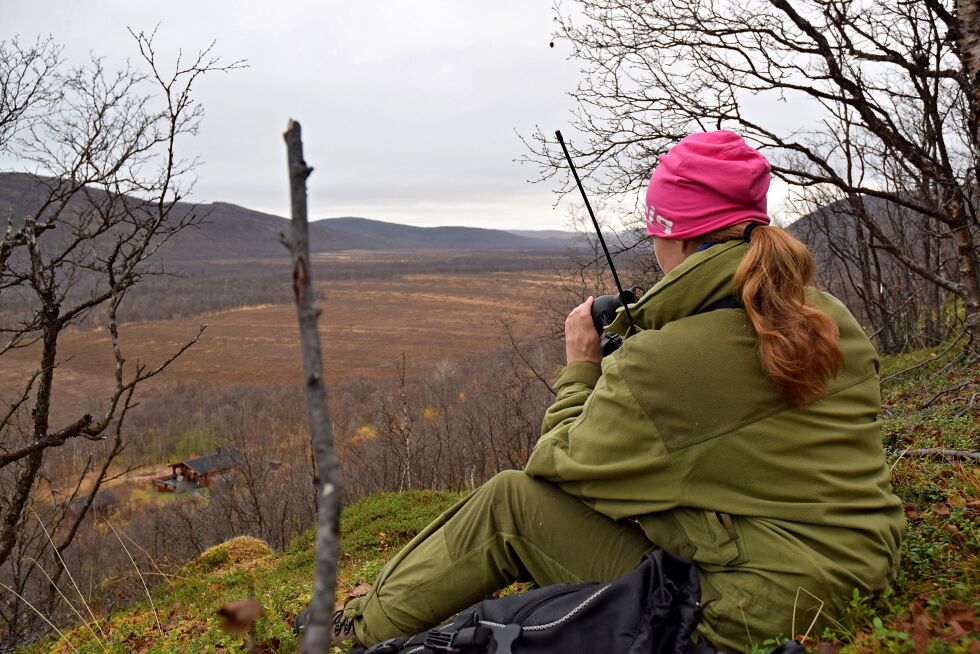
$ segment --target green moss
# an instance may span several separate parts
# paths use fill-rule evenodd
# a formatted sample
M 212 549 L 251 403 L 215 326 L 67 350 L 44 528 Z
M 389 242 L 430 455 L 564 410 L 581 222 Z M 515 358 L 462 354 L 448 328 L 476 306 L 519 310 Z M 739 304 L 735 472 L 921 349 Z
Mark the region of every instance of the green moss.
M 171 583 L 158 586 L 153 593 L 156 618 L 147 601 L 136 603 L 125 612 L 116 614 L 108 627 L 109 639 L 104 649 L 84 626 L 67 633 L 80 654 L 200 652 L 245 652 L 243 637 L 225 633 L 215 612 L 227 603 L 247 598 L 252 591 L 265 608 L 265 615 L 255 624 L 261 652 L 294 654 L 298 647 L 291 631 L 292 618 L 309 605 L 312 583 L 314 529 L 309 530 L 298 538 L 283 552 L 275 555 L 263 541 L 249 537 L 239 537 L 206 550 L 177 574 Z M 342 548 L 338 584 L 341 595 L 363 581 L 372 581 L 384 563 L 417 532 L 461 497 L 458 493 L 435 491 L 415 491 L 372 496 L 345 508 L 341 521 Z M 53 637 L 17 650 L 17 654 L 67 654 L 72 648 Z M 163 633 L 156 627 L 158 617 Z
M 923 457 L 913 453 L 919 449 L 977 450 L 980 430 L 977 407 L 969 404 L 974 393 L 980 392 L 978 366 L 955 347 L 942 355 L 944 346 L 883 359 L 882 372 L 883 378 L 921 363 L 926 364 L 883 383 L 883 439 L 891 471 L 893 491 L 902 499 L 909 520 L 902 543 L 900 572 L 892 591 L 875 598 L 854 597 L 847 616 L 838 627 L 824 634 L 824 640 L 839 647 L 840 654 L 890 652 L 925 652 L 957 654 L 971 652 L 980 633 L 958 633 L 960 622 L 954 623 L 954 617 L 980 613 L 980 532 L 976 527 L 980 511 L 980 468 L 976 462 Z
M 272 556 L 273 550 L 262 540 L 246 536 L 241 536 L 214 546 L 206 550 L 198 556 L 194 563 L 189 566 L 186 572 L 206 572 L 221 569 L 229 569 L 234 566 L 254 562 L 265 557 Z

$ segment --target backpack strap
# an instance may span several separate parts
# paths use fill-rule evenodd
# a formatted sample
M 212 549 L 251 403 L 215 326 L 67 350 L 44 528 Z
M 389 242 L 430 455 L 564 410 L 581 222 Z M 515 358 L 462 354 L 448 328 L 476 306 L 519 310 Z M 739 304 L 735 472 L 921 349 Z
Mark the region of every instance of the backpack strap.
M 707 305 L 691 315 L 697 315 L 721 309 L 744 309 L 744 307 L 740 301 L 736 297 L 731 296 Z

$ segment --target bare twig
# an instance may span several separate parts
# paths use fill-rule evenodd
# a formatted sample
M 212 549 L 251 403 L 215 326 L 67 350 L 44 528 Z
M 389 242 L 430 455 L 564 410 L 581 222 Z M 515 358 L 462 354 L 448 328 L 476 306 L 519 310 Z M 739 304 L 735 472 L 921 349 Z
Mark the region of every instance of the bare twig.
M 930 457 L 936 457 L 950 459 L 958 459 L 980 461 L 980 452 L 974 451 L 955 450 L 938 448 L 921 448 L 917 449 L 906 450 L 903 454 L 905 456 Z
M 880 383 L 883 385 L 887 382 L 898 377 L 935 362 L 952 350 L 961 339 L 968 332 L 964 330 L 952 339 L 945 349 L 934 356 L 931 356 L 923 361 L 897 372 L 882 378 Z
M 980 393 L 973 393 L 969 399 L 965 402 L 965 406 L 959 411 L 955 415 L 956 417 L 960 417 L 964 415 L 975 405 Z
M 336 566 L 339 549 L 339 521 L 342 484 L 335 453 L 328 406 L 327 389 L 324 378 L 321 349 L 317 324 L 319 313 L 313 306 L 313 293 L 309 254 L 306 181 L 313 170 L 304 161 L 300 125 L 291 119 L 284 135 L 287 149 L 292 219 L 290 237 L 284 240 L 290 251 L 293 263 L 293 290 L 298 313 L 305 379 L 305 388 L 311 435 L 317 463 L 318 518 L 313 593 L 309 624 L 302 645 L 302 651 L 314 653 L 327 652 L 331 646 L 330 629 L 336 590 Z
M 501 320 L 500 323 L 508 338 L 513 350 L 530 371 L 548 390 L 551 395 L 556 395 L 556 391 L 542 374 L 536 368 L 523 352 L 516 340 L 513 332 L 511 323 L 507 321 Z
M 161 635 L 164 635 L 163 629 L 150 592 L 145 580 L 140 570 L 128 548 L 123 541 L 118 532 L 115 528 L 108 520 L 104 520 L 107 526 L 112 530 L 120 544 L 123 548 L 132 564 L 143 586 L 145 594 L 148 599 L 149 603 L 155 619 L 156 625 Z
M 77 653 L 77 649 L 60 629 L 27 599 L 10 587 L 0 581 L 0 587 L 12 594 L 26 605 L 47 623 L 72 650 Z
M 46 527 L 40 517 L 32 510 L 34 516 L 43 530 L 48 542 L 51 546 L 57 558 L 68 577 L 72 585 L 89 615 L 93 623 L 95 623 L 97 628 L 101 628 L 95 615 L 66 564 L 59 549 L 55 545 Z M 107 638 L 103 632 L 103 638 Z
M 935 394 L 926 402 L 920 406 L 916 409 L 920 411 L 929 407 L 939 399 L 944 396 L 959 390 L 974 383 L 973 379 L 953 387 L 941 390 Z

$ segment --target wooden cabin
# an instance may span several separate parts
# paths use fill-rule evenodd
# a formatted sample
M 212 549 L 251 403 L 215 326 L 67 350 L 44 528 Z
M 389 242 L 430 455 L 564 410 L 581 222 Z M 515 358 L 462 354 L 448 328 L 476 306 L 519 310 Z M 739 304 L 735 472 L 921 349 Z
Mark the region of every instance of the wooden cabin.
M 209 486 L 212 481 L 227 475 L 244 463 L 244 457 L 239 451 L 233 448 L 220 448 L 215 452 L 189 460 L 176 462 L 171 464 L 172 474 L 166 477 L 153 478 L 153 485 L 159 492 L 177 492 L 196 489 Z

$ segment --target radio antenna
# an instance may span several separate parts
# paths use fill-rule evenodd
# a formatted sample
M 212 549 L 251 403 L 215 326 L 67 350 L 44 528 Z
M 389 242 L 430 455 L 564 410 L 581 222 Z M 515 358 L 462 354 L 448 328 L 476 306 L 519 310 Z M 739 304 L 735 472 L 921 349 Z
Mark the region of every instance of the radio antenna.
M 611 256 L 605 242 L 595 215 L 564 140 L 559 129 L 554 132 L 563 150 L 564 154 L 584 201 L 611 271 L 626 315 L 630 326 L 630 332 L 638 333 L 631 314 L 626 297 Z

